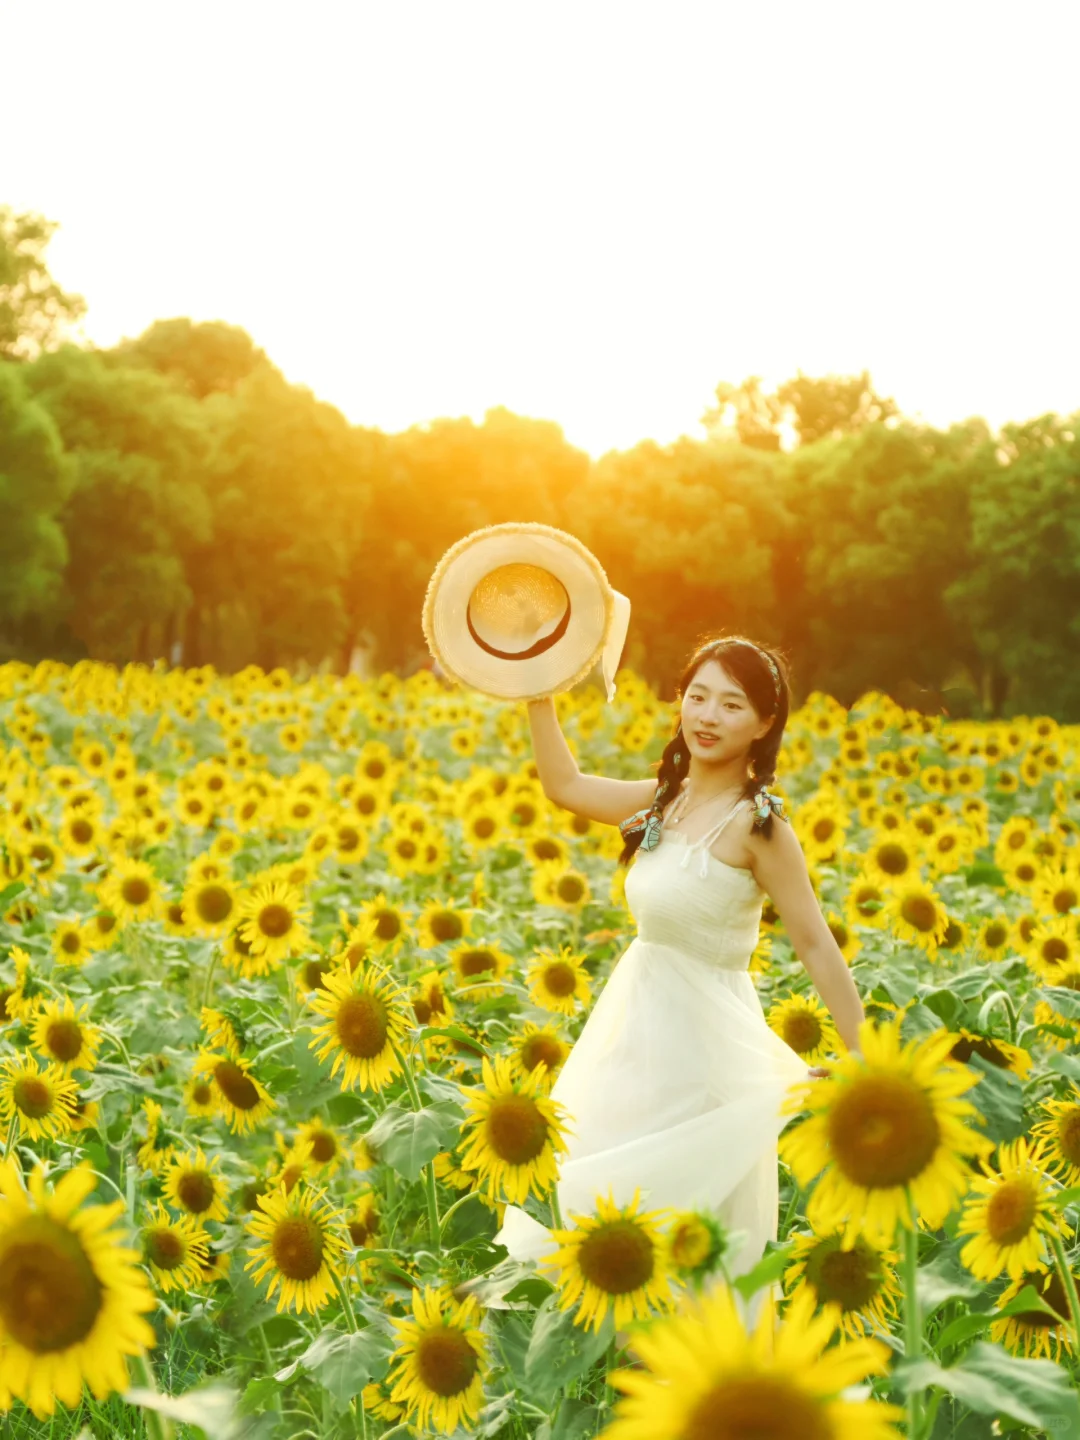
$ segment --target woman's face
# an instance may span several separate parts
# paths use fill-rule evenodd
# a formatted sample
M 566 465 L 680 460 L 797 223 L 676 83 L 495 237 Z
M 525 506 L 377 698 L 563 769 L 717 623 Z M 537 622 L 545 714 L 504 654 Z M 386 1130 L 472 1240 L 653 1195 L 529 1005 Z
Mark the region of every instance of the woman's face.
M 701 666 L 683 695 L 681 706 L 682 730 L 692 756 L 706 762 L 728 761 L 747 752 L 752 742 L 771 729 L 772 717 L 762 720 L 739 684 L 723 667 L 718 660 L 710 659 Z

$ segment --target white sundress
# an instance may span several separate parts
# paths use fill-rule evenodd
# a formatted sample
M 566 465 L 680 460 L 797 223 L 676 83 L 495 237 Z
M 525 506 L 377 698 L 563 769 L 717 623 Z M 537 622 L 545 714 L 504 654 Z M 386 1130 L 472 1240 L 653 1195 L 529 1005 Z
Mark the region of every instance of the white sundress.
M 791 1117 L 779 1113 L 790 1086 L 807 1080 L 808 1064 L 769 1028 L 748 966 L 757 944 L 764 893 L 750 870 L 720 862 L 709 850 L 729 820 L 750 801 L 743 800 L 710 832 L 691 844 L 665 827 L 654 850 L 638 852 L 626 878 L 627 902 L 639 932 L 618 959 L 552 1089 L 551 1096 L 565 1107 L 569 1149 L 561 1164 L 557 1189 L 564 1224 L 572 1225 L 571 1212 L 593 1213 L 598 1192 L 626 1205 L 640 1186 L 643 1209 L 708 1207 L 730 1227 L 747 1232 L 743 1244 L 727 1258 L 732 1277 L 753 1268 L 778 1231 L 778 1136 Z M 518 1206 L 508 1204 L 496 1238 L 517 1261 L 537 1260 L 555 1248 L 550 1231 Z

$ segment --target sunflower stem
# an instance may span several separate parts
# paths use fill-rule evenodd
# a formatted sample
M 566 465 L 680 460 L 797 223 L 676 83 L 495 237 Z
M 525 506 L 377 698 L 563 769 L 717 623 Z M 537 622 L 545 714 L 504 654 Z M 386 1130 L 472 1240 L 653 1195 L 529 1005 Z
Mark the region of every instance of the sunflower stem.
M 550 1204 L 552 1223 L 552 1229 L 565 1229 L 557 1192 L 557 1183 L 552 1185 L 550 1197 Z
M 1071 1313 L 1070 1317 L 1076 1355 L 1080 1355 L 1080 1301 L 1074 1276 L 1060 1236 L 1052 1231 L 1049 1237 L 1054 1253 L 1059 1274 Z
M 215 974 L 219 946 L 215 944 L 211 949 L 210 959 L 208 963 L 202 1003 L 204 1008 L 209 1006 L 213 979 Z
M 456 1210 L 473 1197 L 476 1192 L 470 1189 L 458 1198 L 441 1216 L 440 1229 L 440 1244 L 450 1218 Z
M 355 1314 L 350 1297 L 343 1279 L 337 1272 L 332 1270 L 332 1277 L 340 1298 L 348 1329 L 353 1333 L 358 1333 L 358 1327 Z
M 174 1440 L 175 1431 L 171 1422 L 157 1411 L 147 1407 L 140 1406 L 146 1432 L 150 1440 Z M 134 1377 L 144 1390 L 158 1394 L 158 1389 L 151 1364 L 143 1353 L 130 1357 L 130 1367 Z
M 10 1120 L 4 1148 L 4 1159 L 6 1160 L 10 1154 L 14 1142 L 17 1126 L 17 1116 L 14 1112 Z
M 905 1358 L 910 1366 L 920 1358 L 922 1349 L 922 1322 L 917 1294 L 918 1240 L 917 1212 L 910 1185 L 905 1185 L 905 1192 L 907 1203 L 909 1224 L 905 1229 L 904 1273 Z M 922 1392 L 914 1386 L 907 1395 L 908 1440 L 918 1440 L 921 1430 Z
M 604 1384 L 604 1407 L 610 1407 L 614 1404 L 616 1389 L 610 1384 L 609 1375 L 616 1367 L 617 1345 L 617 1337 L 613 1336 L 606 1353 Z
M 441 1250 L 441 1230 L 439 1216 L 434 1163 L 433 1159 L 424 1166 L 425 1178 L 425 1186 L 431 1243 L 437 1250 Z M 391 1045 L 402 1067 L 403 1076 L 414 1111 L 419 1112 L 424 1108 L 408 1061 L 396 1044 Z

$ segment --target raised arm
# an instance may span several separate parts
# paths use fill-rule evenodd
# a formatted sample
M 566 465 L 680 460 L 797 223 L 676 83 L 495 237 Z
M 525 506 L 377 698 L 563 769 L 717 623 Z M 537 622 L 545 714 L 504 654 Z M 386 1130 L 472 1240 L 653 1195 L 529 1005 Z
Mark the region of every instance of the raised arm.
M 560 726 L 553 699 L 549 697 L 528 703 L 528 712 L 538 773 L 545 795 L 556 805 L 599 822 L 616 825 L 638 810 L 651 803 L 656 794 L 656 778 L 632 781 L 582 774 L 568 746 Z

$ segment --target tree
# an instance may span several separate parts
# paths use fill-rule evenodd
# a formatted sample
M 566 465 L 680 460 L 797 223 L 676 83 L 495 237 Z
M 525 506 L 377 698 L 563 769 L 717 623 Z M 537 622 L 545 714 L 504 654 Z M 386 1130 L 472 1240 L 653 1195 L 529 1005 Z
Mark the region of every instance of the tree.
M 763 392 L 761 377 L 751 376 L 737 386 L 722 381 L 715 389 L 716 405 L 702 415 L 701 422 L 712 437 L 723 439 L 734 433 L 743 445 L 768 451 L 778 451 L 781 447 L 781 424 L 784 411 L 776 396 Z
M 166 376 L 192 396 L 201 400 L 212 394 L 233 393 L 248 376 L 259 370 L 271 370 L 280 377 L 280 373 L 243 328 L 218 321 L 197 323 L 184 317 L 155 322 L 137 339 L 123 341 L 103 353 L 113 363 L 123 366 L 144 366 Z
M 827 376 L 818 378 L 806 377 L 800 369 L 795 378 L 780 386 L 776 393 L 776 400 L 784 412 L 790 413 L 800 444 L 806 445 L 825 438 L 857 433 L 871 425 L 885 422 L 898 417 L 899 412 L 894 400 L 877 396 L 866 369 L 857 377 Z
M 57 429 L 48 412 L 28 395 L 21 367 L 0 364 L 0 636 L 4 637 L 6 647 L 14 648 L 19 624 L 32 616 L 40 620 L 56 608 L 62 591 L 62 577 L 68 551 L 60 516 L 74 477 Z
M 9 207 L 0 205 L 0 359 L 11 361 L 26 360 L 63 340 L 68 326 L 82 317 L 88 307 L 81 296 L 65 292 L 51 277 L 43 255 L 58 225 L 34 213 L 17 214 Z

